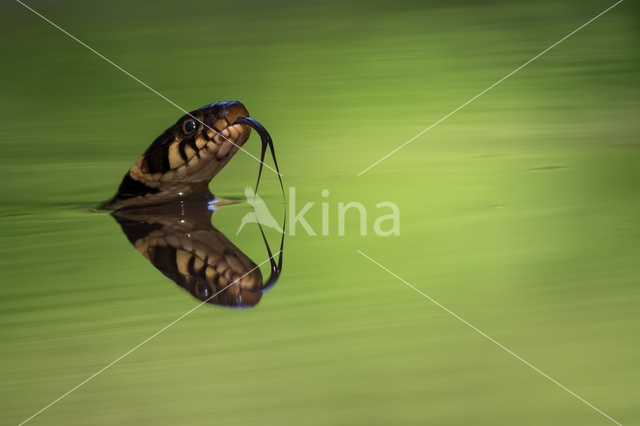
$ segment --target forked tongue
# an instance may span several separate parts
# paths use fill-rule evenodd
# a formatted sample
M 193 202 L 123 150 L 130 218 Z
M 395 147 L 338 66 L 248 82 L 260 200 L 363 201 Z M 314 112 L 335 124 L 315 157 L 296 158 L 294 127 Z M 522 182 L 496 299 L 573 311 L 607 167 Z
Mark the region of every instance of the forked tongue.
M 240 117 L 236 119 L 234 124 L 246 124 L 255 130 L 260 135 L 262 143 L 262 147 L 259 171 L 255 192 L 257 194 L 265 157 L 267 146 L 269 147 L 278 177 L 280 182 L 283 195 L 284 197 L 284 190 L 282 181 L 276 159 L 274 147 L 271 137 L 265 128 L 258 122 L 252 118 L 248 117 Z

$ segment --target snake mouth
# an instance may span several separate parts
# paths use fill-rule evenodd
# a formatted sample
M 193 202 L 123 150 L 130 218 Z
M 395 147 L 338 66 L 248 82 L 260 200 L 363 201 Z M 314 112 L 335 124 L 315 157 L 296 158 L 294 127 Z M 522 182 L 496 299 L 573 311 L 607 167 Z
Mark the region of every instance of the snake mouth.
M 169 149 L 169 164 L 172 168 L 158 179 L 162 181 L 179 180 L 186 180 L 190 182 L 196 182 L 213 178 L 238 150 L 240 150 L 249 137 L 252 128 L 260 135 L 262 145 L 259 170 L 255 191 L 257 193 L 263 169 L 267 148 L 270 152 L 283 194 L 284 192 L 283 185 L 277 162 L 274 145 L 270 135 L 263 125 L 256 120 L 243 114 L 234 116 L 229 115 L 209 125 L 203 124 L 202 132 L 197 137 L 190 140 L 184 139 L 172 145 Z
M 196 146 L 200 147 L 199 154 L 200 159 L 206 159 L 210 157 L 214 157 L 218 160 L 222 160 L 229 156 L 234 147 L 238 149 L 248 138 L 250 129 L 240 124 L 235 124 L 226 126 L 222 131 L 217 131 L 209 127 L 203 131 L 203 138 L 196 140 Z
M 153 173 L 154 169 L 154 153 L 144 156 L 140 160 L 139 169 L 145 174 L 139 180 L 155 181 L 159 183 L 176 181 L 183 182 L 200 182 L 210 180 L 221 170 L 249 138 L 250 128 L 242 124 L 230 124 L 225 120 L 220 120 L 215 124 L 209 124 L 199 119 L 202 130 L 192 137 L 179 137 L 164 150 L 160 151 L 157 156 L 162 158 L 162 167 L 155 166 L 157 172 Z M 224 121 L 225 127 L 221 125 L 220 121 Z

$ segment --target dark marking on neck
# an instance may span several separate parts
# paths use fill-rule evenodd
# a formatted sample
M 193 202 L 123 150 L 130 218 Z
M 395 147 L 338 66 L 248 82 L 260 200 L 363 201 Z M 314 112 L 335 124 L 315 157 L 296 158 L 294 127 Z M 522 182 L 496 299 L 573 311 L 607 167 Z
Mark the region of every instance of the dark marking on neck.
M 146 185 L 144 183 L 134 179 L 128 172 L 124 178 L 113 201 L 118 202 L 130 199 L 136 197 L 143 197 L 149 194 L 156 194 L 162 191 L 158 188 L 153 188 Z
M 169 148 L 174 139 L 173 135 L 170 128 L 157 138 L 148 149 L 143 156 L 149 173 L 153 174 L 158 172 L 163 173 L 171 170 L 169 159 Z

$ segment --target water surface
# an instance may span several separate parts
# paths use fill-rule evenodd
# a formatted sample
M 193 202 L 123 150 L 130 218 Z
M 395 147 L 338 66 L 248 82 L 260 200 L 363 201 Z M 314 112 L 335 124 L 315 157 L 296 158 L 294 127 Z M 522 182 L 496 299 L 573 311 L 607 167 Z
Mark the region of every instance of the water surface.
M 612 422 L 357 253 L 359 249 L 624 425 L 637 424 L 640 417 L 639 312 L 640 243 L 638 31 L 637 7 L 626 1 L 360 177 L 358 173 L 610 6 L 611 2 L 458 3 L 388 2 L 302 4 L 293 2 L 55 2 L 31 1 L 29 5 L 188 111 L 218 100 L 239 99 L 274 137 L 285 187 L 296 187 L 296 209 L 315 201 L 306 218 L 318 236 L 308 236 L 298 224 L 296 236 L 287 236 L 284 272 L 277 286 L 254 309 L 230 310 L 206 304 L 32 420 L 33 425 L 386 424 L 605 425 Z M 111 216 L 89 211 L 113 195 L 124 173 L 153 140 L 183 113 L 15 2 L 0 5 L 1 180 L 0 261 L 3 279 L 0 288 L 0 423 L 15 426 L 200 303 L 162 275 L 130 245 Z M 234 236 L 249 205 L 242 203 L 216 211 L 214 225 L 258 264 L 266 258 L 255 223 Z M 239 153 L 210 186 L 217 197 L 243 199 L 244 188 L 255 184 L 258 162 Z M 379 237 L 373 231 L 377 202 L 396 202 L 401 212 L 401 236 Z M 337 205 L 360 201 L 369 211 L 368 236 L 360 236 L 356 214 L 348 216 L 345 237 L 337 234 Z M 274 212 L 283 209 L 277 177 L 267 171 L 259 192 Z M 322 236 L 322 202 L 329 202 L 329 236 Z M 255 135 L 246 146 L 256 156 L 261 148 Z

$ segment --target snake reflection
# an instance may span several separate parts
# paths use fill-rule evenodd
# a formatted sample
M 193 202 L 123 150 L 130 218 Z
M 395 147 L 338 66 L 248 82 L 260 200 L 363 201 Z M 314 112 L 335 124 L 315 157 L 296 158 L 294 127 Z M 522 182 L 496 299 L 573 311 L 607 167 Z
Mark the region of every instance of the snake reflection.
M 109 209 L 134 247 L 160 271 L 199 300 L 221 306 L 242 308 L 253 307 L 260 301 L 262 294 L 274 286 L 282 271 L 283 232 L 277 263 L 261 227 L 260 232 L 269 257 L 270 275 L 265 281 L 256 264 L 211 223 L 214 198 L 208 187 L 210 182 L 248 139 L 252 127 L 262 138 L 262 155 L 256 191 L 259 183 L 266 149 L 270 148 L 276 170 L 278 169 L 272 141 L 267 131 L 256 121 L 250 118 L 247 109 L 240 102 L 232 101 L 212 104 L 186 114 L 155 140 L 125 176 L 116 194 L 102 209 Z
M 205 200 L 191 200 L 174 206 L 165 206 L 119 211 L 112 214 L 120 225 L 125 235 L 138 251 L 166 276 L 200 300 L 220 306 L 245 308 L 254 306 L 260 301 L 262 294 L 274 285 L 279 277 L 282 269 L 282 251 L 277 257 L 277 263 L 265 238 L 265 244 L 271 271 L 270 277 L 265 281 L 257 264 L 238 248 L 220 231 L 214 227 L 211 221 L 212 212 Z

